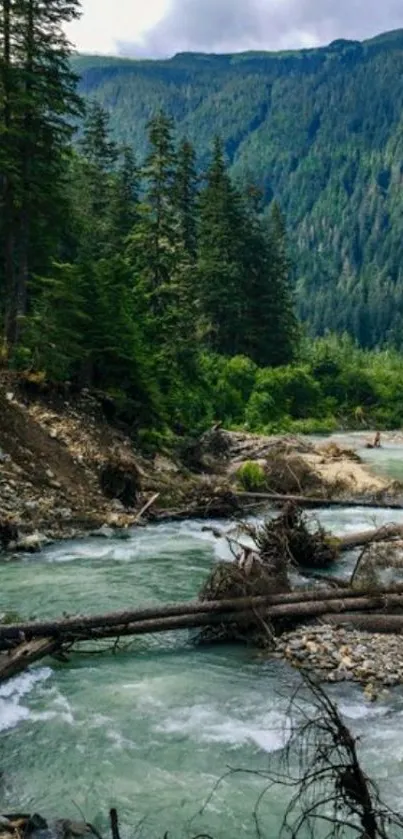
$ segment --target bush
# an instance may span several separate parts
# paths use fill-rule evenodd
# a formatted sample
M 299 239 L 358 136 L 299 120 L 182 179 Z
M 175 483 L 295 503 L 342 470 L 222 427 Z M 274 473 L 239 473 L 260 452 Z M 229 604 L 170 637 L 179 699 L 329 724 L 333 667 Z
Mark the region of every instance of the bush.
M 281 368 L 264 368 L 257 373 L 255 386 L 246 409 L 245 416 L 250 428 L 258 430 L 286 417 L 297 420 L 323 415 L 323 397 L 320 386 L 314 379 L 307 366 L 288 366 Z
M 257 492 L 265 490 L 267 485 L 265 470 L 261 465 L 252 461 L 242 464 L 237 473 L 237 478 L 242 489 L 248 492 Z

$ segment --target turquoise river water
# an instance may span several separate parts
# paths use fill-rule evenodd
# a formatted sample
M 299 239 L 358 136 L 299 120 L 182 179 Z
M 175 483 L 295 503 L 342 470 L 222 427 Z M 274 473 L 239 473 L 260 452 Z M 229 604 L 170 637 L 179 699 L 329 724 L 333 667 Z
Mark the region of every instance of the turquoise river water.
M 280 753 L 286 738 L 289 699 L 299 676 L 282 663 L 263 660 L 252 650 L 239 647 L 194 648 L 188 635 L 184 632 L 137 638 L 128 649 L 115 655 L 84 652 L 67 663 L 40 665 L 0 687 L 0 812 L 25 811 L 78 819 L 81 813 L 103 830 L 109 806 L 118 806 L 124 838 L 162 839 L 167 830 L 172 839 L 204 832 L 220 839 L 256 836 L 253 807 L 266 782 L 253 774 L 234 774 L 224 779 L 211 797 L 214 786 L 228 768 L 265 770 Z M 193 598 L 217 558 L 231 559 L 225 543 L 204 532 L 205 521 L 147 527 L 133 532 L 128 540 L 87 540 L 50 546 L 40 554 L 1 566 L 0 611 L 16 610 L 24 616 L 55 616 L 64 613 L 99 612 L 143 604 Z M 361 747 L 364 763 L 395 807 L 403 806 L 403 690 L 397 689 L 375 704 L 368 703 L 357 687 L 346 685 L 332 688 L 349 725 L 362 736 Z M 343 533 L 391 521 L 403 522 L 403 512 L 340 509 L 312 513 L 332 532 Z M 288 796 L 285 788 L 276 788 L 266 793 L 260 810 L 263 835 L 275 838 Z M 394 445 L 368 456 L 377 470 L 403 478 L 403 446 Z M 342 568 L 346 574 L 355 560 L 353 556 L 344 558 Z

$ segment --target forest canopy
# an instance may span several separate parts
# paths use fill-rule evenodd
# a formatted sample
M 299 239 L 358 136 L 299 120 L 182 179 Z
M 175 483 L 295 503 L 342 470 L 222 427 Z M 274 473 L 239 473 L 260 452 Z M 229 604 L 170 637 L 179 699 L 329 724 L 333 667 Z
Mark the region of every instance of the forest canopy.
M 301 293 L 302 255 L 297 263 L 286 219 L 275 196 L 243 171 L 241 179 L 229 152 L 227 133 L 219 117 L 216 124 L 206 122 L 206 146 L 202 165 L 191 135 L 195 128 L 158 107 L 146 122 L 147 141 L 138 149 L 116 137 L 113 116 L 95 99 L 82 100 L 63 26 L 79 14 L 79 0 L 2 0 L 0 23 L 0 172 L 0 300 L 4 339 L 2 362 L 48 381 L 69 383 L 105 394 L 114 405 L 114 415 L 144 441 L 156 434 L 194 434 L 215 421 L 259 431 L 330 429 L 340 424 L 377 423 L 388 427 L 403 421 L 403 400 L 399 378 L 401 358 L 393 348 L 371 353 L 357 346 L 354 338 L 328 336 L 312 343 L 297 320 L 294 301 Z M 268 152 L 267 165 L 275 170 Z

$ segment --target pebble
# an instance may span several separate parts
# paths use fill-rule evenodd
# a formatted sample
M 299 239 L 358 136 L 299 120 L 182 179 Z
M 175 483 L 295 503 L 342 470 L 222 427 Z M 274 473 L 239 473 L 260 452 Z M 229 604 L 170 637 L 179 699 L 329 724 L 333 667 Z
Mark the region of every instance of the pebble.
M 335 683 L 346 681 L 360 683 L 363 687 L 366 698 L 373 702 L 377 699 L 382 687 L 395 687 L 403 683 L 403 645 L 401 636 L 364 633 L 357 630 L 347 629 L 330 626 L 303 627 L 283 635 L 276 640 L 276 656 L 283 657 L 292 665 L 315 672 L 322 680 Z

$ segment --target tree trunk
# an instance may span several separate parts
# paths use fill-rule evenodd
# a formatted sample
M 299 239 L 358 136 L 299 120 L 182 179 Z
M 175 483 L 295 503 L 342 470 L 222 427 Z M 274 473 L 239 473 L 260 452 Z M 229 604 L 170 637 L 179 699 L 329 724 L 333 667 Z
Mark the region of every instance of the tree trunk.
M 345 552 L 356 548 L 375 543 L 392 541 L 403 537 L 403 526 L 395 525 L 389 525 L 373 530 L 354 533 L 337 539 L 338 548 L 340 552 Z
M 13 167 L 10 157 L 13 153 L 11 146 L 11 57 L 11 5 L 10 0 L 4 0 L 3 5 L 2 27 L 3 33 L 3 46 L 1 68 L 3 105 L 2 109 L 4 122 L 3 153 L 5 157 L 5 170 L 1 177 L 1 185 L 4 213 L 4 251 L 3 255 L 4 263 L 5 307 L 5 333 L 7 344 L 13 344 L 15 313 L 13 304 L 14 298 L 14 285 L 15 229 L 13 187 L 9 171 Z
M 372 509 L 394 509 L 399 510 L 403 509 L 403 502 L 392 499 L 388 500 L 376 500 L 349 498 L 342 499 L 338 498 L 326 498 L 310 496 L 279 494 L 263 492 L 234 492 L 234 496 L 241 499 L 253 499 L 265 501 L 270 501 L 274 504 L 280 504 L 291 503 L 301 507 L 308 508 L 351 507 L 358 508 L 362 507 Z
M 329 624 L 337 626 L 346 625 L 352 628 L 366 631 L 372 633 L 380 633 L 403 634 L 403 615 L 399 614 L 372 613 L 368 614 L 359 614 L 352 612 L 348 612 L 338 615 L 325 613 L 322 617 L 323 622 Z
M 21 206 L 19 217 L 17 257 L 17 265 L 14 280 L 14 310 L 12 343 L 16 344 L 20 341 L 21 327 L 21 319 L 26 315 L 29 274 L 29 255 L 31 235 L 32 197 L 32 161 L 34 157 L 33 141 L 34 123 L 34 105 L 32 100 L 33 82 L 35 70 L 34 66 L 35 44 L 35 12 L 33 0 L 27 2 L 24 41 L 25 58 L 24 63 L 26 105 L 24 109 L 24 129 L 21 156 L 21 187 L 22 191 Z
M 170 628 L 181 628 L 180 619 L 194 617 L 201 621 L 200 626 L 211 617 L 213 622 L 218 615 L 218 622 L 224 615 L 231 614 L 231 619 L 240 612 L 249 612 L 260 609 L 268 618 L 317 615 L 327 612 L 394 607 L 403 605 L 403 585 L 396 585 L 387 589 L 373 590 L 314 590 L 248 598 L 240 598 L 218 601 L 193 601 L 166 605 L 162 607 L 152 606 L 143 609 L 90 616 L 78 616 L 61 620 L 42 622 L 29 622 L 18 624 L 0 626 L 0 642 L 6 643 L 20 638 L 22 634 L 28 638 L 52 637 L 61 641 L 85 634 L 88 638 L 93 631 L 104 629 L 110 630 L 112 635 L 120 635 L 123 627 L 131 627 L 129 634 L 135 634 L 133 630 L 137 624 L 142 625 L 161 624 Z M 179 620 L 179 626 L 172 627 L 162 621 Z

